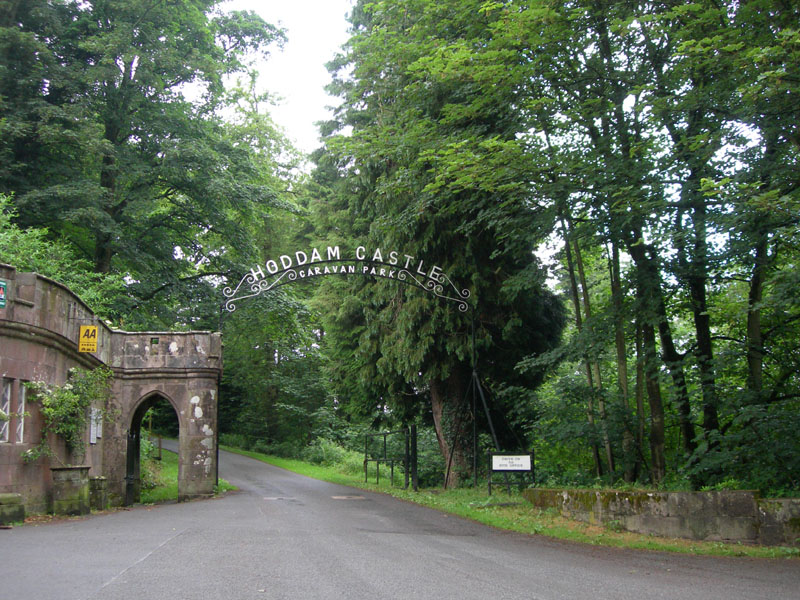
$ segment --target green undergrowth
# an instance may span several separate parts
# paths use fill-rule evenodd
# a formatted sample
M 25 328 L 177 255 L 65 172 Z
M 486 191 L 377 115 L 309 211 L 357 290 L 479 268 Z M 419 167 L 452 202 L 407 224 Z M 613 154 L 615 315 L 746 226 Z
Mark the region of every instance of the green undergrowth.
M 756 558 L 800 558 L 800 548 L 770 547 L 664 538 L 622 531 L 618 527 L 589 524 L 566 519 L 553 509 L 539 509 L 529 503 L 518 493 L 495 492 L 489 497 L 486 488 L 460 488 L 452 490 L 422 489 L 417 492 L 402 489 L 403 476 L 395 474 L 395 487 L 391 486 L 383 471 L 380 484 L 376 486 L 374 468 L 370 473 L 369 481 L 365 483 L 363 474 L 343 473 L 335 467 L 318 466 L 297 460 L 274 457 L 224 446 L 223 449 L 253 458 L 310 477 L 334 483 L 392 495 L 397 498 L 505 530 L 548 537 L 593 545 L 714 556 L 736 556 Z
M 142 481 L 141 504 L 155 504 L 176 501 L 178 497 L 178 454 L 167 450 L 162 450 L 161 460 L 155 460 L 151 458 L 142 461 Z M 215 486 L 215 495 L 237 489 L 224 479 L 219 479 L 219 485 Z

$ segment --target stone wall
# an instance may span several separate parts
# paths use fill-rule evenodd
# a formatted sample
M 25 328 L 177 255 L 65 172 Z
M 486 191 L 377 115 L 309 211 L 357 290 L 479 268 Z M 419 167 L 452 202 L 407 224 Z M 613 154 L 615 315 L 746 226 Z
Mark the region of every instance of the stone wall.
M 85 304 L 65 287 L 52 280 L 33 273 L 19 273 L 12 267 L 0 264 L 0 278 L 6 282 L 6 306 L 0 309 L 0 377 L 11 384 L 11 416 L 8 439 L 0 444 L 0 493 L 19 493 L 28 512 L 45 512 L 52 500 L 52 481 L 47 460 L 41 460 L 28 464 L 21 459 L 22 453 L 38 444 L 41 438 L 41 421 L 35 405 L 26 398 L 25 417 L 20 416 L 20 405 L 25 381 L 44 381 L 55 386 L 66 383 L 69 369 L 74 367 L 93 368 L 102 364 L 109 355 L 108 344 L 102 344 L 103 352 L 97 355 L 77 353 L 77 344 L 80 324 L 97 324 L 101 340 L 109 340 L 110 330 L 97 319 Z M 87 445 L 87 454 L 82 462 L 91 467 L 92 473 L 99 475 L 102 468 L 101 453 L 97 446 Z M 63 445 L 53 438 L 50 443 L 59 457 L 53 464 L 72 462 Z M 23 419 L 21 440 L 17 437 L 18 426 Z
M 91 444 L 86 428 L 87 453 L 82 463 L 90 467 L 89 477 L 105 477 L 111 503 L 118 504 L 124 500 L 130 432 L 137 430 L 143 411 L 157 398 L 169 401 L 178 416 L 180 433 L 179 472 L 179 492 L 182 499 L 211 494 L 216 480 L 216 410 L 218 381 L 222 366 L 221 334 L 205 332 L 126 332 L 110 329 L 68 288 L 39 274 L 17 272 L 12 266 L 0 264 L 0 279 L 6 282 L 6 305 L 0 308 L 0 379 L 12 392 L 11 413 L 18 412 L 26 381 L 43 381 L 50 385 L 64 385 L 70 369 L 77 366 L 89 369 L 105 365 L 113 370 L 113 422 L 105 424 L 101 437 Z M 18 428 L 23 417 L 12 415 L 7 427 L 8 439 L 0 441 L 0 493 L 20 494 L 28 512 L 44 512 L 52 502 L 52 478 L 49 467 L 73 461 L 59 440 L 51 440 L 59 456 L 52 466 L 45 458 L 29 464 L 20 459 L 22 454 L 41 440 L 41 422 L 35 402 L 27 402 L 23 424 Z M 96 325 L 98 329 L 98 349 L 93 353 L 77 352 L 80 325 Z
M 800 546 L 800 499 L 762 499 L 757 492 L 746 491 L 674 492 L 632 492 L 589 490 L 561 490 L 534 488 L 523 491 L 524 498 L 539 508 L 555 508 L 565 517 L 598 524 L 612 524 L 628 531 L 667 537 L 712 541 L 737 542 L 770 545 Z

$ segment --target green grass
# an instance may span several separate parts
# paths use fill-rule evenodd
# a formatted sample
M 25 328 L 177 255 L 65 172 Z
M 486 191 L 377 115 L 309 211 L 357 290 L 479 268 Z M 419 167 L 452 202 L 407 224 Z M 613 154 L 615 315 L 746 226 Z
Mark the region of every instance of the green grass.
M 157 485 L 153 488 L 142 489 L 141 494 L 141 502 L 144 504 L 152 504 L 177 500 L 178 496 L 178 488 L 177 484 L 178 476 L 178 455 L 170 451 L 162 450 L 162 459 L 159 461 L 148 461 L 150 469 L 154 470 L 154 478 Z
M 162 460 L 150 462 L 155 471 L 156 487 L 141 490 L 141 504 L 154 504 L 178 500 L 178 455 L 172 451 L 162 450 Z M 213 489 L 216 495 L 237 489 L 224 479 L 219 479 L 219 484 Z
M 531 505 L 518 494 L 494 493 L 490 498 L 485 488 L 461 488 L 453 490 L 430 489 L 417 492 L 389 486 L 388 477 L 376 485 L 373 477 L 365 484 L 363 476 L 343 473 L 334 468 L 313 465 L 297 460 L 279 458 L 229 447 L 222 447 L 228 451 L 238 453 L 313 478 L 386 494 L 501 529 L 528 534 L 542 535 L 558 539 L 594 545 L 713 556 L 736 556 L 756 558 L 800 558 L 800 548 L 770 547 L 664 538 L 615 530 L 616 528 L 573 521 L 565 518 L 552 509 L 542 510 Z M 395 477 L 396 483 L 402 483 L 402 477 Z

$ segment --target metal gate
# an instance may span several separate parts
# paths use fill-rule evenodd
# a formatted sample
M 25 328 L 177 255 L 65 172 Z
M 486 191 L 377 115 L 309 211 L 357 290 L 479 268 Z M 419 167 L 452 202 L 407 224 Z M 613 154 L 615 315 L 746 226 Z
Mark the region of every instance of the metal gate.
M 380 480 L 380 464 L 388 464 L 390 468 L 390 481 L 394 486 L 394 469 L 395 463 L 402 464 L 404 472 L 404 489 L 408 489 L 410 479 L 414 491 L 418 491 L 417 444 L 417 433 L 416 424 L 400 430 L 365 435 L 364 456 L 364 466 L 365 484 L 368 479 L 368 464 L 373 461 L 376 465 L 376 485 Z M 404 451 L 401 457 L 396 454 L 388 455 L 387 436 L 404 436 Z M 379 447 L 377 452 L 370 452 L 370 441 L 376 438 L 382 438 L 382 443 Z

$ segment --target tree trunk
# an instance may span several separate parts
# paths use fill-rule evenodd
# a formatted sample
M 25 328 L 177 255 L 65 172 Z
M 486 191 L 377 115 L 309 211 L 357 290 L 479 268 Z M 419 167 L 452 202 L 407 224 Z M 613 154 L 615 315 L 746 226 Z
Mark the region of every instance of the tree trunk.
M 111 260 L 113 255 L 112 246 L 112 236 L 109 231 L 102 229 L 96 229 L 95 234 L 94 267 L 96 273 L 109 273 L 111 269 Z M 106 212 L 113 218 L 110 208 L 113 204 L 116 191 L 116 166 L 114 158 L 111 154 L 107 154 L 103 157 L 100 175 L 100 185 L 104 189 L 106 197 L 104 199 Z M 106 124 L 105 139 L 114 144 L 117 133 L 112 126 Z
M 637 412 L 636 447 L 637 451 L 635 467 L 635 474 L 634 479 L 637 479 L 639 475 L 643 470 L 646 462 L 643 454 L 644 442 L 646 431 L 644 404 L 645 386 L 644 353 L 643 355 L 643 335 L 641 323 L 637 321 L 636 326 L 636 337 L 635 341 L 636 357 L 636 377 L 635 392 Z
M 755 401 L 761 394 L 763 389 L 763 374 L 764 344 L 761 320 L 761 310 L 760 306 L 763 296 L 763 288 L 770 262 L 768 250 L 768 225 L 757 224 L 755 228 L 755 255 L 748 296 L 748 308 L 746 328 L 746 342 L 748 374 L 747 379 L 747 388 L 753 397 L 751 401 Z M 766 155 L 769 163 L 777 151 L 777 139 L 774 133 L 766 137 Z M 768 189 L 771 178 L 771 173 L 767 172 L 764 178 L 763 188 Z
M 658 268 L 654 261 L 648 254 L 646 245 L 641 242 L 642 236 L 640 232 L 632 236 L 632 238 L 626 246 L 637 268 L 637 293 L 640 303 L 649 311 L 653 311 L 643 323 L 649 325 L 655 322 L 657 326 L 663 361 L 669 372 L 673 383 L 676 405 L 678 409 L 678 417 L 686 454 L 691 455 L 696 448 L 694 425 L 692 421 L 688 390 L 683 365 L 683 358 L 677 351 L 672 335 L 661 286 Z M 649 350 L 646 346 L 645 351 Z
M 706 436 L 711 432 L 719 429 L 719 420 L 717 406 L 716 377 L 713 362 L 713 345 L 711 331 L 711 318 L 708 311 L 707 293 L 708 269 L 707 218 L 705 201 L 700 189 L 701 166 L 692 169 L 688 180 L 684 183 L 683 194 L 687 199 L 686 204 L 691 207 L 692 234 L 694 239 L 691 260 L 682 259 L 691 303 L 695 328 L 696 344 L 695 354 L 698 364 L 704 416 L 702 426 Z
M 445 381 L 433 381 L 430 385 L 431 403 L 434 425 L 438 443 L 445 463 L 445 488 L 455 488 L 459 482 L 460 474 L 469 472 L 469 462 L 467 458 L 467 448 L 469 441 L 469 408 L 465 397 L 468 379 L 456 368 Z
M 655 334 L 653 326 L 647 323 L 642 323 L 642 341 L 644 356 L 645 383 L 650 411 L 650 438 L 651 460 L 651 480 L 654 485 L 660 484 L 664 479 L 666 472 L 665 445 L 665 426 L 663 405 L 658 377 L 658 364 L 656 348 Z
M 614 311 L 615 342 L 617 369 L 617 377 L 619 392 L 626 417 L 623 432 L 624 480 L 631 483 L 636 477 L 636 470 L 635 466 L 638 454 L 629 418 L 630 413 L 627 359 L 623 313 L 623 304 L 619 250 L 616 243 L 612 243 L 612 249 L 610 257 L 610 277 L 612 300 Z
M 603 388 L 599 361 L 595 358 L 590 361 L 592 377 L 590 379 L 590 385 L 597 394 L 598 407 L 601 423 L 603 442 L 609 475 L 613 473 L 615 468 L 615 463 L 612 449 L 608 433 L 606 408 L 603 396 Z M 591 305 L 581 250 L 577 240 L 578 239 L 574 239 L 575 251 L 575 260 L 578 270 L 583 299 L 584 313 L 587 319 L 591 318 Z M 570 221 L 570 228 L 573 228 Z
M 747 387 L 755 399 L 761 394 L 763 387 L 763 339 L 761 323 L 761 313 L 760 304 L 762 300 L 764 279 L 767 266 L 767 242 L 766 237 L 761 235 L 757 244 L 753 271 L 750 282 L 746 331 L 747 341 L 746 345 L 747 351 L 747 362 L 748 368 Z
M 665 445 L 665 427 L 663 405 L 660 386 L 654 321 L 658 323 L 662 342 L 662 352 L 669 354 L 663 349 L 665 341 L 675 353 L 668 322 L 664 323 L 666 332 L 662 331 L 661 323 L 666 320 L 664 303 L 657 269 L 648 256 L 640 232 L 635 232 L 631 239 L 627 240 L 627 246 L 636 266 L 638 313 L 637 319 L 642 330 L 642 355 L 637 359 L 643 361 L 645 385 L 650 411 L 651 481 L 657 485 L 664 479 L 666 472 Z M 673 377 L 673 381 L 676 385 L 676 394 L 684 393 L 688 409 L 688 397 L 682 368 L 679 362 L 672 361 L 667 365 Z

